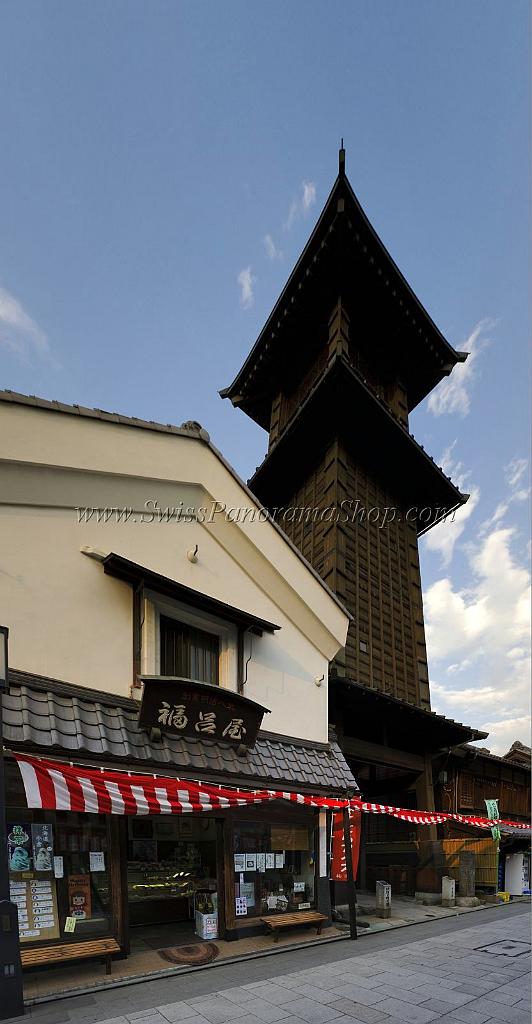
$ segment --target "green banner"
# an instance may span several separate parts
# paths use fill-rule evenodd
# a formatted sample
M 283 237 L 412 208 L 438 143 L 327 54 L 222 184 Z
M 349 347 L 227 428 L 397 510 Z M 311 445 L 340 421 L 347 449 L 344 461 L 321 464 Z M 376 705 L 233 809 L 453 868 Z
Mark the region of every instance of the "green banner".
M 487 817 L 493 820 L 499 819 L 498 799 L 485 799 Z M 498 842 L 501 836 L 501 832 L 498 826 L 493 826 L 491 831 L 493 839 Z

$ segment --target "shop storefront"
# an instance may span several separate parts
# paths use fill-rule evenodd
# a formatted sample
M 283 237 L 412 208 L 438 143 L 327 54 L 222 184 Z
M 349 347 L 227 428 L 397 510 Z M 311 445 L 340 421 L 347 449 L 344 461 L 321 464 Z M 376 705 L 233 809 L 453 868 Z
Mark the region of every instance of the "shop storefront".
M 138 703 L 98 694 L 98 698 L 63 684 L 51 692 L 49 683 L 18 684 L 15 673 L 8 700 L 13 709 L 12 722 L 32 719 L 39 742 L 12 742 L 13 756 L 7 763 L 10 889 L 19 911 L 21 946 L 26 949 L 111 936 L 127 956 L 133 935 L 166 928 L 169 944 L 209 939 L 236 940 L 265 931 L 260 917 L 315 909 L 330 917 L 326 810 L 305 796 L 291 800 L 293 793 L 342 798 L 355 783 L 336 743 L 314 744 L 260 732 L 252 748 L 220 743 L 208 737 L 186 738 L 148 732 L 139 725 Z M 124 752 L 142 746 L 139 758 L 87 755 L 86 740 L 93 719 L 103 721 L 115 718 L 112 740 L 116 753 L 120 734 Z M 266 787 L 284 791 L 284 798 L 258 802 L 246 797 Z M 200 809 L 184 788 L 193 781 L 212 788 L 211 796 L 199 795 Z M 50 767 L 46 775 L 28 783 L 32 758 Z M 106 780 L 105 800 L 97 786 L 100 777 Z M 30 787 L 39 788 L 37 799 Z

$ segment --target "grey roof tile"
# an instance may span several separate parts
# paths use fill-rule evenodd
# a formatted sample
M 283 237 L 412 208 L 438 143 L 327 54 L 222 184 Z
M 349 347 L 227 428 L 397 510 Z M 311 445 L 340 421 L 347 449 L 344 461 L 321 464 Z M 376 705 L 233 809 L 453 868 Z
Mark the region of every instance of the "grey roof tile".
M 138 728 L 138 702 L 27 673 L 10 670 L 10 692 L 3 697 L 5 742 L 15 749 L 55 754 L 100 755 L 104 758 L 144 762 L 155 766 L 163 764 L 191 772 L 201 771 L 207 775 L 206 781 L 218 781 L 218 777 L 245 776 L 251 781 L 268 779 L 272 786 L 297 784 L 305 789 L 313 788 L 319 792 L 338 792 L 356 788 L 356 783 L 337 743 L 312 745 L 306 742 L 260 734 L 254 748 L 241 755 L 229 744 L 190 737 L 163 736 L 160 742 L 151 741 L 147 733 Z

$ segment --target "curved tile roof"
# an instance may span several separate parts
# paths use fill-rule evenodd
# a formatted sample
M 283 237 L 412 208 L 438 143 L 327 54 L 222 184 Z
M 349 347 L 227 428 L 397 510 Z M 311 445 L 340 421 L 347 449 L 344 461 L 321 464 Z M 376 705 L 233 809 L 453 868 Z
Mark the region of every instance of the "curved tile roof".
M 138 726 L 139 702 L 20 671 L 11 670 L 9 693 L 4 695 L 4 741 L 7 747 L 83 759 L 119 760 L 130 763 L 133 770 L 138 761 L 158 768 L 165 767 L 195 777 L 195 772 L 207 773 L 211 782 L 235 781 L 235 776 L 246 777 L 251 785 L 271 785 L 330 793 L 358 789 L 357 784 L 336 741 L 321 744 L 260 732 L 254 748 L 241 755 L 230 744 L 204 739 L 166 735 L 158 743 Z

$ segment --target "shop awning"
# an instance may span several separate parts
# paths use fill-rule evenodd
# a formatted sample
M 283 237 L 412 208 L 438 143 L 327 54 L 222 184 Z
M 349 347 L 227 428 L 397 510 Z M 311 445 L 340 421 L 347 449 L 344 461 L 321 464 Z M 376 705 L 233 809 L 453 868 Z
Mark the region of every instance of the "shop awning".
M 274 790 L 249 790 L 163 776 L 142 774 L 75 765 L 14 753 L 20 769 L 29 807 L 88 813 L 131 815 L 180 814 L 194 812 L 205 812 L 282 800 L 314 808 L 336 808 L 345 805 L 345 800 Z
M 408 809 L 371 803 L 355 797 L 348 800 L 337 797 L 332 798 L 277 790 L 246 790 L 235 787 L 226 787 L 157 775 L 137 774 L 70 764 L 14 753 L 20 769 L 29 807 L 86 813 L 130 815 L 145 815 L 199 813 L 268 803 L 280 800 L 316 809 L 339 810 L 349 806 L 366 813 L 384 814 L 420 825 L 438 824 L 448 820 L 455 820 L 484 829 L 491 829 L 496 823 L 502 830 L 506 825 L 521 830 L 529 829 L 531 825 L 525 823 L 497 821 L 483 817 Z

